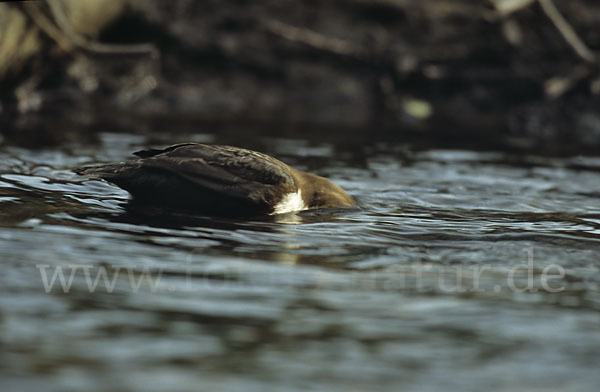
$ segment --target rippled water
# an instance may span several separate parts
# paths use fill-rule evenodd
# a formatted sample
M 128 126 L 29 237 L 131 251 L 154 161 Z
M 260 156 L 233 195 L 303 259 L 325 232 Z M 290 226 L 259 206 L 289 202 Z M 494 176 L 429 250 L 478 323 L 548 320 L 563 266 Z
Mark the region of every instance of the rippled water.
M 138 148 L 168 144 L 161 138 L 105 133 L 98 145 L 70 145 L 54 149 L 31 150 L 0 146 L 0 376 L 1 391 L 56 390 L 228 390 L 253 391 L 314 390 L 597 390 L 600 347 L 600 158 L 567 158 L 517 157 L 499 153 L 414 149 L 406 145 L 373 142 L 341 147 L 325 141 L 308 143 L 300 139 L 267 138 L 236 144 L 258 148 L 296 166 L 332 178 L 360 201 L 357 208 L 314 211 L 250 221 L 159 213 L 141 216 L 126 208 L 127 193 L 105 182 L 78 177 L 69 169 L 85 164 L 122 160 Z M 180 135 L 178 140 L 224 142 L 214 135 Z

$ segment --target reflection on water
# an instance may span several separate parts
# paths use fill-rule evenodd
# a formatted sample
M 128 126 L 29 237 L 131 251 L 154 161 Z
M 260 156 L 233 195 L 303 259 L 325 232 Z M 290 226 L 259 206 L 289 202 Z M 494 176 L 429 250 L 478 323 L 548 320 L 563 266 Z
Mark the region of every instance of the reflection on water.
M 105 182 L 78 177 L 69 169 L 84 164 L 122 160 L 148 142 L 141 136 L 105 133 L 101 146 L 71 146 L 61 150 L 0 149 L 0 249 L 3 271 L 0 277 L 0 389 L 5 390 L 193 390 L 213 388 L 220 390 L 370 390 L 375 382 L 380 390 L 498 389 L 503 390 L 595 390 L 598 380 L 596 359 L 600 353 L 600 201 L 600 158 L 519 157 L 467 151 L 413 151 L 407 146 L 370 144 L 341 149 L 332 144 L 280 139 L 253 140 L 254 146 L 295 165 L 331 177 L 360 201 L 357 208 L 312 211 L 246 221 L 159 211 L 137 211 L 127 204 L 129 194 Z M 207 135 L 181 135 L 190 140 L 205 140 Z

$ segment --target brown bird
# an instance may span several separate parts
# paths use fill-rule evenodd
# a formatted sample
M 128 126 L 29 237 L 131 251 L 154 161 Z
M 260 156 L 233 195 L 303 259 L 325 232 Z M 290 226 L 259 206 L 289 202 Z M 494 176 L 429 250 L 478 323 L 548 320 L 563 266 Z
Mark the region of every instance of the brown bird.
M 136 202 L 162 207 L 189 210 L 215 215 L 246 216 L 284 213 L 319 208 L 352 206 L 356 201 L 341 188 L 325 178 L 295 169 L 276 159 L 263 153 L 230 146 L 193 143 L 175 144 L 162 150 L 153 149 L 134 152 L 139 158 L 125 162 L 74 169 L 76 173 L 104 179 L 128 191 Z

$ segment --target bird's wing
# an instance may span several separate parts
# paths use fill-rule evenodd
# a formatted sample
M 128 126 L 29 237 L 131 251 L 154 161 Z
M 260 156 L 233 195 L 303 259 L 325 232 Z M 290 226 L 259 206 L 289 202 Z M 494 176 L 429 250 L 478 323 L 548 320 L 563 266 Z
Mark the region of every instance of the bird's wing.
M 270 186 L 286 185 L 293 186 L 294 180 L 285 164 L 267 155 L 253 151 L 225 146 L 215 146 L 191 143 L 169 146 L 163 150 L 146 150 L 135 154 L 143 158 L 139 160 L 144 169 L 157 170 L 176 176 L 193 184 L 218 193 L 222 193 L 232 197 L 248 198 L 258 201 L 264 197 L 264 190 Z

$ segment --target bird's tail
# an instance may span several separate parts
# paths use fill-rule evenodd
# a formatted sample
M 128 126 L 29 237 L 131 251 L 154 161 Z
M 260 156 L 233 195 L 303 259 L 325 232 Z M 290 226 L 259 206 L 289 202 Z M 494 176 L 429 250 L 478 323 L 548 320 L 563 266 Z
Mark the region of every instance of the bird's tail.
M 76 174 L 81 175 L 92 177 L 101 178 L 109 180 L 119 177 L 126 176 L 134 170 L 139 168 L 140 164 L 134 161 L 132 162 L 123 162 L 119 163 L 102 165 L 78 167 L 73 169 Z

